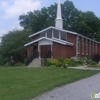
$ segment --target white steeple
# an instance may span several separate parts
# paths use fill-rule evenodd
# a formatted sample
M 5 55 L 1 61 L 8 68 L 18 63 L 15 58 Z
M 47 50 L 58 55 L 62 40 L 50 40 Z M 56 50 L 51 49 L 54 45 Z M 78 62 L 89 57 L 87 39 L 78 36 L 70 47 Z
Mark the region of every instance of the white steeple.
M 62 29 L 63 27 L 63 22 L 61 10 L 61 5 L 60 0 L 58 0 L 57 11 L 57 17 L 55 21 L 56 23 L 55 22 L 55 27 L 60 28 Z

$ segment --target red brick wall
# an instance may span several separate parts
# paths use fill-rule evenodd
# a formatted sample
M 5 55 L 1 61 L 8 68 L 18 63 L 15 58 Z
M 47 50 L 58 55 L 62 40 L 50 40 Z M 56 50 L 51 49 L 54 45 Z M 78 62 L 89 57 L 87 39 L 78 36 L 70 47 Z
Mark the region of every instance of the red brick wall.
M 32 37 L 32 41 L 33 41 L 39 38 L 39 34 L 37 35 Z
M 100 44 L 97 44 L 97 53 L 100 54 Z
M 62 57 L 69 58 L 73 56 L 74 56 L 74 48 L 71 46 L 64 45 L 60 44 L 54 42 L 53 45 L 53 58 L 57 58 Z
M 68 33 L 67 34 L 67 42 L 70 42 L 74 44 L 73 49 L 73 56 L 76 56 L 76 35 L 75 35 Z

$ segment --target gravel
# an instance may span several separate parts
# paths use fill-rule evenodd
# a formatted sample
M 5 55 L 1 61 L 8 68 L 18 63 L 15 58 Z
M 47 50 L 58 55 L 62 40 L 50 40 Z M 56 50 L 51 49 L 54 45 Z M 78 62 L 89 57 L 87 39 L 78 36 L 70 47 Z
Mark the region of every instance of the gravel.
M 81 80 L 70 84 L 65 85 L 61 87 L 59 87 L 49 92 L 45 93 L 39 97 L 38 97 L 32 100 L 92 100 L 91 95 L 93 92 L 99 93 L 100 91 L 100 74 L 96 74 L 98 75 L 95 75 L 91 77 L 84 79 Z

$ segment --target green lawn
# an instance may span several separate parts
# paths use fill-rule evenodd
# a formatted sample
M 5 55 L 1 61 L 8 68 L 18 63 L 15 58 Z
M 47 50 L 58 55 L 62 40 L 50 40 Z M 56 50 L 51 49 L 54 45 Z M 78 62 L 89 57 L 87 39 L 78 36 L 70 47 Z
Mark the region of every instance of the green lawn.
M 76 81 L 80 79 L 88 77 L 93 75 L 99 73 L 99 71 L 80 70 L 71 69 L 55 68 L 17 68 L 9 67 L 3 68 L 5 67 L 0 67 L 0 100 L 30 100 L 35 97 L 38 96 L 44 92 L 48 91 L 56 87 Z

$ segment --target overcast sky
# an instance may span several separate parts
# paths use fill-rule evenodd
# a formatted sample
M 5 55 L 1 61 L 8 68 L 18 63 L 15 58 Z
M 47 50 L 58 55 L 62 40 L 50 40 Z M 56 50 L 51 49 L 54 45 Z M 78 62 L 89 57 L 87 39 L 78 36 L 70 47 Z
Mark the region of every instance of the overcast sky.
M 52 4 L 57 3 L 58 0 L 0 0 L 0 36 L 1 36 L 11 30 L 16 29 L 21 29 L 21 27 L 20 27 L 18 18 L 19 16 L 20 15 L 29 11 L 31 11 L 35 10 L 40 9 L 45 6 L 46 7 L 50 6 Z M 84 11 L 93 11 L 97 17 L 100 17 L 100 0 L 69 0 L 72 1 L 77 9 Z M 61 0 L 61 4 L 62 3 L 67 0 Z

